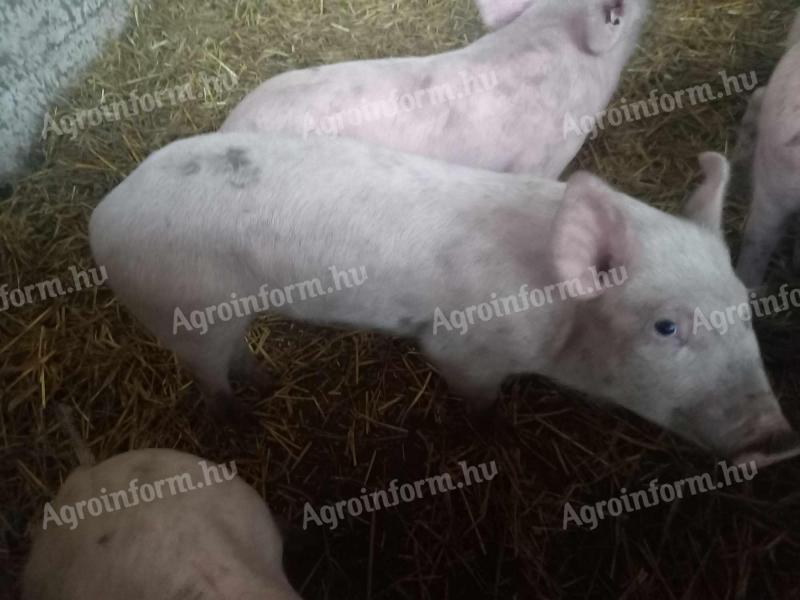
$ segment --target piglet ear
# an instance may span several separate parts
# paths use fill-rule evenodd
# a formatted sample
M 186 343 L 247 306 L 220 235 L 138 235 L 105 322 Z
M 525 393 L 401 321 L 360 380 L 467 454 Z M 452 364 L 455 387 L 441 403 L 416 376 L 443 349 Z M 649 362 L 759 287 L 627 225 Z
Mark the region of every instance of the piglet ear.
M 723 155 L 713 152 L 705 152 L 698 157 L 704 173 L 705 179 L 689 199 L 684 210 L 684 215 L 690 220 L 722 236 L 722 220 L 725 196 L 730 178 L 730 167 L 728 161 Z
M 600 55 L 607 53 L 620 41 L 625 26 L 626 16 L 626 3 L 631 0 L 593 0 L 587 3 L 585 23 L 585 44 L 588 51 L 593 54 Z
M 615 270 L 627 272 L 634 254 L 634 235 L 628 218 L 613 200 L 618 193 L 597 177 L 584 172 L 579 172 L 572 176 L 567 183 L 566 192 L 553 226 L 552 248 L 554 270 L 559 282 L 579 280 L 582 288 L 587 293 L 581 297 L 587 299 L 596 297 L 605 291 L 602 287 L 598 288 L 596 274 Z
M 531 5 L 534 0 L 476 0 L 477 5 L 483 22 L 488 29 L 495 30 L 500 28 L 506 25 L 515 19 Z

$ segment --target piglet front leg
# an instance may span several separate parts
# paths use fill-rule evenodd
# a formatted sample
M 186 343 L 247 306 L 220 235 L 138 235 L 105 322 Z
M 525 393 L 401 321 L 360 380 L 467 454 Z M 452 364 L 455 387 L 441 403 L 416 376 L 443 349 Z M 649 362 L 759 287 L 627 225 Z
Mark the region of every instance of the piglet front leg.
M 463 399 L 469 414 L 476 417 L 491 416 L 496 408 L 501 386 L 508 373 L 507 368 L 499 358 L 486 356 L 485 349 L 467 339 L 462 338 L 456 339 L 444 333 L 437 336 L 428 336 L 422 340 L 422 345 L 437 370 L 446 382 L 450 392 Z
M 230 365 L 230 378 L 237 382 L 251 387 L 261 394 L 268 395 L 274 391 L 275 387 L 275 379 L 272 374 L 259 362 L 245 340 L 241 340 L 235 352 Z

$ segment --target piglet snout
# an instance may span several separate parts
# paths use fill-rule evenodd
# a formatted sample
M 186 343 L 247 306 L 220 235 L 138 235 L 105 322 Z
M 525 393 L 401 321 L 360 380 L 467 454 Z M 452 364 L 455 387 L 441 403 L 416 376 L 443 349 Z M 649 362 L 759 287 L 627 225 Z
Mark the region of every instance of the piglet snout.
M 800 435 L 792 429 L 782 414 L 761 415 L 746 427 L 754 434 L 737 452 L 733 453 L 736 457 L 735 462 L 740 465 L 754 461 L 758 467 L 764 467 L 800 455 Z

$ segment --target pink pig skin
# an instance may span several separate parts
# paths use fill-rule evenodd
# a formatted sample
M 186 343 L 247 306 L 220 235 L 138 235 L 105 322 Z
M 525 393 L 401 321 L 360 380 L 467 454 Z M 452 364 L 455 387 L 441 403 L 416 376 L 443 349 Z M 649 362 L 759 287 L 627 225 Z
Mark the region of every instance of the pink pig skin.
M 698 309 L 706 315 L 748 303 L 747 292 L 733 270 L 721 230 L 723 200 L 729 176 L 728 162 L 719 153 L 700 156 L 706 180 L 691 196 L 683 217 L 669 215 L 615 190 L 589 173 L 577 173 L 567 182 L 474 169 L 345 139 L 305 139 L 295 136 L 215 133 L 177 141 L 150 156 L 97 206 L 90 221 L 90 241 L 96 262 L 106 267 L 110 285 L 121 302 L 191 370 L 213 403 L 232 403 L 231 370 L 252 354 L 244 338 L 257 312 L 213 323 L 206 331 L 177 326 L 176 308 L 187 314 L 236 298 L 256 297 L 264 286 L 294 290 L 295 302 L 272 305 L 269 312 L 311 323 L 379 331 L 415 340 L 452 388 L 476 410 L 492 405 L 506 377 L 534 372 L 596 397 L 606 399 L 701 444 L 733 457 L 745 452 L 761 465 L 792 452 L 796 440 L 769 385 L 751 323 L 736 319 L 724 331 L 696 325 Z M 580 285 L 587 294 L 508 306 L 505 315 L 477 321 L 468 331 L 438 326 L 437 312 L 447 315 L 498 299 L 526 297 L 558 282 Z M 361 273 L 362 285 L 298 299 L 296 283 L 325 277 L 331 267 Z M 617 286 L 600 285 L 592 269 L 621 275 Z M 675 325 L 671 333 L 661 334 L 657 325 L 665 320 Z
M 752 165 L 753 201 L 745 230 L 743 244 L 737 267 L 738 274 L 748 287 L 755 288 L 762 284 L 771 258 L 778 244 L 787 232 L 791 217 L 800 211 L 800 42 L 800 16 L 798 16 L 789 40 L 794 42 L 776 68 L 766 88 L 757 91 L 747 113 L 758 113 L 755 149 Z M 800 269 L 800 239 L 795 245 L 794 266 Z
M 557 178 L 580 149 L 586 136 L 574 130 L 574 122 L 604 110 L 618 85 L 622 70 L 634 50 L 649 7 L 649 0 L 485 0 L 478 3 L 488 27 L 501 27 L 463 49 L 426 57 L 393 58 L 342 63 L 284 73 L 262 83 L 235 108 L 221 127 L 221 132 L 285 132 L 307 136 L 340 135 L 464 165 L 504 172 L 525 173 Z M 392 108 L 391 100 L 409 94 L 408 111 Z M 437 88 L 452 85 L 453 101 L 441 101 Z M 388 117 L 365 108 L 382 104 L 389 107 Z M 359 125 L 356 117 L 336 116 L 356 109 L 365 117 Z M 369 114 L 380 114 L 379 119 L 367 120 Z M 572 129 L 566 126 L 568 117 L 574 120 Z
M 144 449 L 118 455 L 92 467 L 81 466 L 70 475 L 51 504 L 58 515 L 62 506 L 129 489 L 134 479 L 137 487 L 188 473 L 196 490 L 176 481 L 160 486 L 161 496 L 126 507 L 122 499 L 117 500 L 120 509 L 93 516 L 85 513 L 74 529 L 66 522 L 59 526 L 52 518 L 35 523 L 35 540 L 23 578 L 22 600 L 175 600 L 179 598 L 213 598 L 221 600 L 300 600 L 283 573 L 281 537 L 270 511 L 258 494 L 235 474 L 235 466 L 207 464 L 211 485 L 207 485 L 200 457 L 165 449 Z M 112 509 L 115 501 L 107 498 Z M 129 491 L 127 503 L 133 502 Z

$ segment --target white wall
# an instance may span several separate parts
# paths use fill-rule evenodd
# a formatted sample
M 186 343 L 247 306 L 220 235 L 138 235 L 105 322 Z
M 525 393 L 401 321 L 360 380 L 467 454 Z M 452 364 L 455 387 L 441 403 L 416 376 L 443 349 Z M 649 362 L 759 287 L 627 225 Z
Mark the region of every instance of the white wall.
M 121 32 L 131 11 L 132 0 L 0 0 L 0 184 L 7 183 L 32 165 L 31 155 L 40 146 L 45 114 L 60 90 L 76 81 L 84 67 L 97 56 L 108 38 Z

